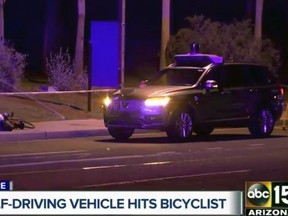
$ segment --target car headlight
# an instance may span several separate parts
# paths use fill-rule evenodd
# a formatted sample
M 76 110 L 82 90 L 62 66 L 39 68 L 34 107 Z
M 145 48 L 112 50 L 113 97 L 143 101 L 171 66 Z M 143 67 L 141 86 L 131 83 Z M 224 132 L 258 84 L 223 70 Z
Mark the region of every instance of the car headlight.
M 169 97 L 157 97 L 153 98 L 149 98 L 145 100 L 145 105 L 148 106 L 162 106 L 164 107 L 169 103 L 170 99 Z
M 106 107 L 108 107 L 111 103 L 112 102 L 111 98 L 107 97 L 106 97 L 103 102 Z

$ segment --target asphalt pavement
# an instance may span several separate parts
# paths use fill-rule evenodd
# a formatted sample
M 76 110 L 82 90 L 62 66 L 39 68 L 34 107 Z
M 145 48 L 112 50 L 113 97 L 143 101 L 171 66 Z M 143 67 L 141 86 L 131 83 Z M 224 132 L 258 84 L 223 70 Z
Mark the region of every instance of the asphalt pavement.
M 11 141 L 21 141 L 30 140 L 49 139 L 71 138 L 108 135 L 108 132 L 104 125 L 103 119 L 80 119 L 78 120 L 63 120 L 55 121 L 41 122 L 33 123 L 36 127 L 33 129 L 28 129 L 26 128 L 22 130 L 20 129 L 16 129 L 12 131 L 0 131 L 0 143 Z M 276 129 L 284 129 L 288 130 L 288 122 L 282 120 L 277 122 Z

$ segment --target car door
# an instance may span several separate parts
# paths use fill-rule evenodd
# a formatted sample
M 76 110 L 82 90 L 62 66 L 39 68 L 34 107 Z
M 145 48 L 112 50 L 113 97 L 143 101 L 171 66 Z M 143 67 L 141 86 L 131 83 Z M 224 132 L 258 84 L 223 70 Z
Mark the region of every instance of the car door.
M 238 63 L 240 64 L 227 64 L 223 70 L 225 78 L 223 85 L 223 92 L 229 95 L 229 99 L 223 111 L 229 113 L 228 120 L 236 120 L 247 119 L 248 117 L 247 113 L 248 105 L 252 103 L 255 99 L 255 93 L 252 87 L 253 83 L 250 71 L 250 65 L 244 64 Z
M 222 84 L 226 78 L 222 76 L 225 75 L 223 71 L 224 70 L 223 66 L 214 66 L 203 79 L 202 82 L 203 90 L 203 94 L 199 96 L 198 103 L 197 102 L 198 108 L 198 113 L 200 113 L 199 117 L 201 117 L 200 121 L 209 122 L 220 121 L 223 119 L 228 118 L 229 114 L 227 110 L 227 103 L 231 100 L 230 96 L 232 96 L 226 91 L 227 90 L 222 88 Z M 207 90 L 206 91 L 204 87 L 207 80 L 212 80 L 216 81 L 216 85 L 217 87 Z
M 215 80 L 217 84 L 217 88 L 210 89 L 203 94 L 202 103 L 203 107 L 205 105 L 206 118 L 205 121 L 212 122 L 231 121 L 240 119 L 245 118 L 245 96 L 248 90 L 243 84 L 247 78 L 243 74 L 239 65 L 229 64 L 227 65 L 222 65 L 214 68 L 209 72 L 207 76 L 204 80 Z

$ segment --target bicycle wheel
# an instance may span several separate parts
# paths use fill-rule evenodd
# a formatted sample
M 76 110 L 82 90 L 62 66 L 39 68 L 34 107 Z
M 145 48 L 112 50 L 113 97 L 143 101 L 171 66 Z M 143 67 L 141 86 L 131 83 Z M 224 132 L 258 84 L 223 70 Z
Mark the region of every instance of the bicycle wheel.
M 24 128 L 33 129 L 35 128 L 35 125 L 30 122 L 21 120 L 22 122 L 23 124 L 24 122 Z
M 25 128 L 30 129 L 34 129 L 35 127 L 35 125 L 30 122 L 16 118 L 9 118 L 9 122 L 11 122 L 14 126 L 15 129 L 23 129 Z

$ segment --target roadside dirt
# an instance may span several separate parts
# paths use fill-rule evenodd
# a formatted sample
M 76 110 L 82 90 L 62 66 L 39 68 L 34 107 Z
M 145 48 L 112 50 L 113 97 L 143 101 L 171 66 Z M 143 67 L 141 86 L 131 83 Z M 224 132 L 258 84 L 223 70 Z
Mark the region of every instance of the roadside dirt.
M 31 97 L 19 96 L 0 96 L 0 112 L 14 112 L 14 116 L 18 118 L 32 122 L 47 121 L 51 121 L 67 119 L 82 119 L 95 118 L 102 119 L 102 108 L 101 106 L 102 96 L 96 95 L 93 96 L 91 102 L 91 112 L 88 111 L 88 96 L 83 94 L 70 94 L 64 95 L 40 95 Z

